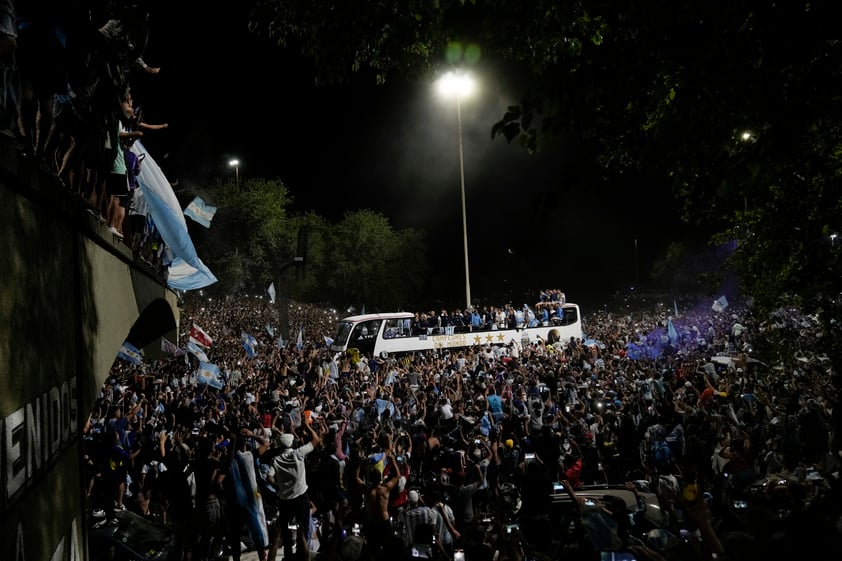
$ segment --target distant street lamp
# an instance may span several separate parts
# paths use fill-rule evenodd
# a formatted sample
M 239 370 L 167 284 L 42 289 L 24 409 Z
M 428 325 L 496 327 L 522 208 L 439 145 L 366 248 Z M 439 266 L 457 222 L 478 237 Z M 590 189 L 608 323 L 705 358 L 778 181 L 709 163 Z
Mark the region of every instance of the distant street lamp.
M 235 169 L 235 182 L 238 186 L 239 184 L 239 169 L 240 161 L 237 159 L 231 159 L 228 163 L 229 167 L 234 167 Z
M 469 310 L 472 306 L 470 287 L 470 281 L 466 208 L 462 126 L 461 107 L 461 100 L 472 93 L 474 89 L 474 82 L 469 75 L 450 72 L 440 78 L 437 82 L 437 88 L 441 94 L 454 97 L 456 102 L 458 133 L 459 164 L 460 174 L 464 250 L 466 305 Z

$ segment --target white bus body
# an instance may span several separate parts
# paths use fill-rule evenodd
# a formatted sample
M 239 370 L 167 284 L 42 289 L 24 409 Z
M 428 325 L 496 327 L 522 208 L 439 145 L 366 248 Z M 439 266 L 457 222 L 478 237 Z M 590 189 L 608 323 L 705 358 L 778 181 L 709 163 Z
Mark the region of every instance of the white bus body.
M 332 351 L 340 352 L 355 348 L 362 354 L 369 356 L 381 356 L 420 351 L 466 347 L 477 345 L 505 345 L 514 341 L 524 344 L 534 343 L 541 339 L 550 344 L 559 341 L 582 338 L 582 323 L 578 304 L 562 304 L 563 318 L 534 327 L 497 328 L 478 330 L 467 327 L 444 329 L 419 328 L 415 325 L 415 315 L 409 312 L 355 315 L 340 320 L 335 337 L 330 347 Z

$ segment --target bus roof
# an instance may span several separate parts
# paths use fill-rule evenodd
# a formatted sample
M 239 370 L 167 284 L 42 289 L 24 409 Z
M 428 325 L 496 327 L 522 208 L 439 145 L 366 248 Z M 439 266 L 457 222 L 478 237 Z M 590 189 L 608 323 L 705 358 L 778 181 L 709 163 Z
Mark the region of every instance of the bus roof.
M 355 322 L 379 319 L 415 319 L 415 314 L 408 312 L 392 312 L 390 313 L 379 313 L 365 314 L 346 317 L 339 321 L 348 321 Z

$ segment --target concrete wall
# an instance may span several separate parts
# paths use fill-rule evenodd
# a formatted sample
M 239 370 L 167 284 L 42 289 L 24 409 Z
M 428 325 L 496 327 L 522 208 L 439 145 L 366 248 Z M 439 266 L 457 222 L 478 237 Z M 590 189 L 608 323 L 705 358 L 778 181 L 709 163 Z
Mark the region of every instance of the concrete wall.
M 124 339 L 155 355 L 162 335 L 176 342 L 178 312 L 176 295 L 152 274 L 134 263 L 131 253 L 86 212 L 78 198 L 66 192 L 32 160 L 24 159 L 3 136 L 0 140 L 0 511 L 1 559 L 56 561 L 86 559 L 84 496 L 79 431 Z

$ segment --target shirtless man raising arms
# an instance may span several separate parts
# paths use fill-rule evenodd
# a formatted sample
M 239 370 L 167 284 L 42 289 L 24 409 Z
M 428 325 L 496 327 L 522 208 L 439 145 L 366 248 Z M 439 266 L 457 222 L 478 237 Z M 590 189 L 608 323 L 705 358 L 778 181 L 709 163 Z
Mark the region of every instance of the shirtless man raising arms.
M 378 552 L 392 532 L 388 504 L 391 491 L 398 483 L 400 477 L 396 476 L 383 482 L 381 472 L 375 468 L 367 471 L 365 484 L 367 488 L 366 497 L 367 525 L 365 534 L 367 542 L 374 552 Z M 385 447 L 385 461 L 391 465 L 390 473 L 398 474 L 399 470 L 390 439 Z

